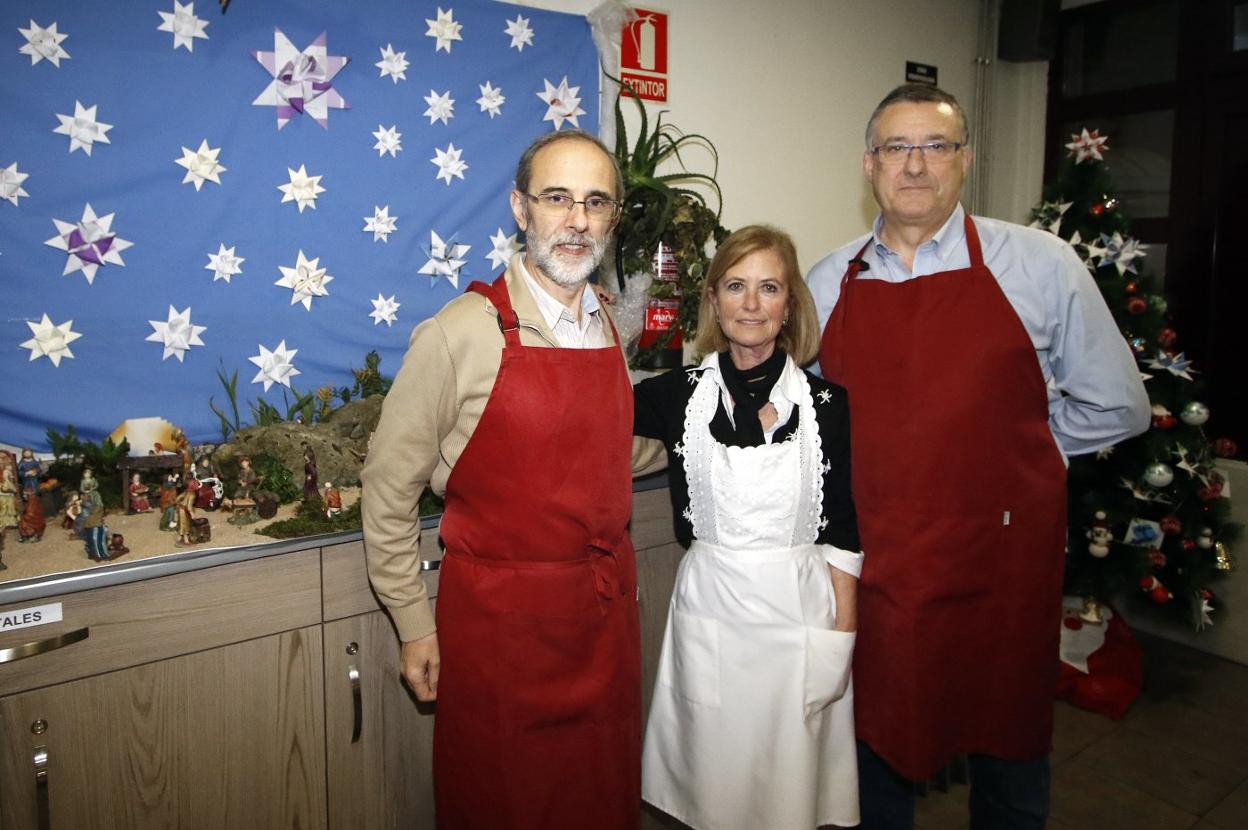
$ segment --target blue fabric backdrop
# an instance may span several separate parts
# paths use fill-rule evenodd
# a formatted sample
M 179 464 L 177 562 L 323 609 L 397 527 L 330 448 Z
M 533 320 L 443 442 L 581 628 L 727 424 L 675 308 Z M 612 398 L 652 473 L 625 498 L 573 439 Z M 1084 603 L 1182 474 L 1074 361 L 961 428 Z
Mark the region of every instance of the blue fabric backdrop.
M 566 80 L 580 100 L 579 127 L 594 130 L 598 96 L 597 56 L 585 18 L 482 0 L 344 3 L 339 0 L 235 0 L 223 16 L 215 2 L 193 3 L 207 39 L 160 30 L 162 15 L 176 12 L 173 0 L 110 2 L 8 0 L 0 11 L 0 172 L 15 164 L 25 195 L 0 206 L 0 443 L 47 448 L 46 429 L 74 424 L 81 436 L 99 441 L 127 418 L 160 416 L 184 428 L 193 442 L 220 440 L 220 428 L 207 403 L 226 399 L 216 371 L 238 372 L 240 404 L 262 398 L 282 408 L 283 386 L 250 382 L 260 369 L 249 359 L 284 342 L 300 375 L 290 379 L 299 391 L 348 385 L 370 349 L 381 352 L 383 373 L 396 372 L 411 328 L 467 286 L 499 272 L 489 259 L 492 235 L 516 233 L 506 200 L 519 152 L 537 135 L 573 120 L 550 117 L 552 107 L 537 94 Z M 252 105 L 274 80 L 252 52 L 274 50 L 276 28 L 300 51 L 326 32 L 327 54 L 351 59 L 330 81 L 350 108 L 328 110 L 327 128 L 298 112 L 279 131 L 276 107 Z M 125 266 L 105 261 L 89 283 L 81 269 L 63 275 L 70 253 L 47 244 L 62 223 L 79 223 L 88 204 L 100 218 L 112 213 L 111 233 L 133 245 L 119 252 Z M 277 282 L 303 251 L 333 277 L 308 309 Z M 204 329 L 180 361 L 149 338 L 168 319 L 170 306 Z M 72 136 L 53 132 L 77 102 L 110 128 L 90 149 L 69 151 Z M 430 258 L 432 236 L 467 246 L 457 288 L 444 277 L 418 273 Z M 45 313 L 54 326 L 71 321 L 75 338 L 57 364 L 29 345 Z M 225 170 L 197 189 L 176 161 L 205 141 Z M 32 60 L 27 37 L 32 21 L 45 30 L 55 22 L 68 58 Z M 278 190 L 301 166 L 324 187 L 312 206 L 301 211 Z M 222 244 L 246 260 L 227 282 L 205 268 Z M 463 178 L 439 179 L 434 158 L 451 144 L 462 152 Z M 462 25 L 448 52 L 426 33 L 440 14 Z M 386 243 L 362 228 L 381 205 L 398 220 Z M 388 43 L 410 63 L 398 82 L 375 66 Z M 454 99 L 454 115 L 445 123 L 424 115 L 431 92 Z M 379 156 L 374 131 L 394 126 L 401 135 L 401 152 Z M 495 118 L 476 103 L 487 80 L 506 97 Z M 370 318 L 378 295 L 400 303 L 393 326 Z M 518 15 L 532 31 L 531 44 L 513 45 Z

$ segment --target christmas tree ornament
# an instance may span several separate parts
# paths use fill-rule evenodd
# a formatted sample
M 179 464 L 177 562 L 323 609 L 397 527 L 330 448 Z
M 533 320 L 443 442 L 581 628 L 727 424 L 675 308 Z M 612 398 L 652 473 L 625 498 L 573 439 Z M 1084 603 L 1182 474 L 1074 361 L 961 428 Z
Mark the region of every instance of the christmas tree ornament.
M 1202 600 L 1210 601 L 1214 599 L 1214 592 L 1207 588 L 1201 588 L 1198 593 Z
M 1088 550 L 1091 555 L 1097 558 L 1103 558 L 1107 556 L 1110 550 L 1109 544 L 1112 539 L 1112 534 L 1107 521 L 1107 514 L 1103 511 L 1096 511 L 1093 524 L 1085 534 L 1089 540 Z
M 1103 606 L 1093 597 L 1085 597 L 1083 601 L 1083 607 L 1078 615 L 1078 619 L 1093 624 L 1102 624 L 1105 620 Z
M 1234 563 L 1230 556 L 1225 544 L 1221 541 L 1214 542 L 1215 558 L 1215 566 L 1217 570 L 1228 572 L 1234 570 Z
M 1141 337 L 1133 337 L 1129 341 L 1133 354 L 1140 355 L 1144 354 L 1147 348 L 1147 341 Z
M 1173 597 L 1172 593 L 1164 586 L 1159 584 L 1156 588 L 1149 592 L 1150 598 L 1154 603 L 1163 604 L 1171 600 Z
M 1135 294 L 1138 289 L 1138 284 L 1133 280 L 1127 282 L 1124 287 L 1125 293 L 1130 294 Z
M 1215 455 L 1225 458 L 1234 458 L 1238 453 L 1238 444 L 1232 439 L 1223 437 L 1216 439 L 1213 443 L 1213 448 Z
M 1143 479 L 1149 486 L 1160 489 L 1165 487 L 1171 484 L 1174 478 L 1174 473 L 1172 469 L 1169 465 L 1159 462 L 1155 462 L 1147 467 L 1143 474 Z
M 1155 428 L 1164 430 L 1172 428 L 1177 422 L 1172 413 L 1164 406 L 1160 404 L 1154 404 L 1152 408 L 1152 423 Z
M 1208 421 L 1210 414 L 1209 408 L 1203 403 L 1199 401 L 1190 401 L 1182 409 L 1180 415 L 1180 419 L 1186 424 L 1190 426 L 1198 426 L 1202 425 Z
M 1171 348 L 1177 340 L 1177 333 L 1173 328 L 1167 327 L 1162 328 L 1157 337 L 1157 343 L 1167 350 Z
M 1212 529 L 1207 527 L 1202 527 L 1195 544 L 1202 549 L 1209 549 L 1213 547 L 1214 543 Z
M 1137 315 L 1141 314 L 1148 310 L 1148 302 L 1141 297 L 1135 296 L 1129 299 L 1126 306 L 1129 313 Z
M 1213 625 L 1211 614 L 1214 609 L 1210 603 L 1212 593 L 1205 590 L 1197 592 L 1196 599 L 1199 601 L 1193 605 L 1193 625 L 1196 630 L 1200 631 L 1209 626 Z M 1204 595 L 1208 593 L 1208 598 Z
M 1167 556 L 1160 550 L 1155 548 L 1150 550 L 1147 555 L 1149 562 L 1152 567 L 1160 569 L 1165 567 L 1167 560 Z
M 1197 489 L 1197 497 L 1204 502 L 1210 502 L 1214 501 L 1222 496 L 1222 486 L 1219 484 L 1211 484 L 1211 485 Z
M 1175 516 L 1171 515 L 1162 518 L 1158 523 L 1162 531 L 1166 535 L 1170 535 L 1175 536 L 1179 535 L 1182 531 L 1183 526 L 1181 520 Z
M 1168 309 L 1168 304 L 1163 296 L 1154 294 L 1149 297 L 1149 304 L 1152 309 L 1159 314 L 1165 314 Z
M 1102 203 L 1095 203 L 1090 206 L 1089 210 L 1090 214 L 1096 217 L 1100 217 L 1104 213 L 1105 207 Z
M 1196 548 L 1197 544 L 1195 540 L 1189 539 L 1184 539 L 1182 542 L 1182 546 L 1186 551 L 1190 551 Z

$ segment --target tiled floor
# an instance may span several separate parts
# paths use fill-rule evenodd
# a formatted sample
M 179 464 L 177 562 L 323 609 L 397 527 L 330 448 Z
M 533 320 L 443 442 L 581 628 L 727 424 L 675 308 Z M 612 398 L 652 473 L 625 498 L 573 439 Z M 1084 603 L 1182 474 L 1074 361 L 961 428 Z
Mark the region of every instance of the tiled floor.
M 1140 636 L 1145 655 L 1145 691 L 1119 723 L 1060 702 L 1055 709 L 1052 810 L 1049 828 L 1092 830 L 1238 830 L 1248 827 L 1248 668 L 1158 639 Z M 946 793 L 935 792 L 919 800 L 916 826 L 922 830 L 957 830 L 968 827 L 965 808 L 967 787 L 955 785 Z

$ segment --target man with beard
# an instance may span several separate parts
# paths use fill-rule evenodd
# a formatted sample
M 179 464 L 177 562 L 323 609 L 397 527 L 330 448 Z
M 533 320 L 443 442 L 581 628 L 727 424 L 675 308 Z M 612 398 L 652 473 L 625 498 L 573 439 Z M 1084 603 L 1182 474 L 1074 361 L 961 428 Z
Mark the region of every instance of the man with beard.
M 362 476 L 364 529 L 370 579 L 399 630 L 403 677 L 421 701 L 438 700 L 434 739 L 434 784 L 438 826 L 457 830 L 566 827 L 635 828 L 639 823 L 640 659 L 635 563 L 626 528 L 630 510 L 631 390 L 613 323 L 587 284 L 616 225 L 622 188 L 614 158 L 596 138 L 578 130 L 547 134 L 530 145 L 520 160 L 509 202 L 528 246 L 491 285 L 476 283 L 413 332 L 404 362 L 387 397 Z M 418 499 L 426 486 L 446 498 L 440 531 L 444 546 L 436 621 L 420 576 Z

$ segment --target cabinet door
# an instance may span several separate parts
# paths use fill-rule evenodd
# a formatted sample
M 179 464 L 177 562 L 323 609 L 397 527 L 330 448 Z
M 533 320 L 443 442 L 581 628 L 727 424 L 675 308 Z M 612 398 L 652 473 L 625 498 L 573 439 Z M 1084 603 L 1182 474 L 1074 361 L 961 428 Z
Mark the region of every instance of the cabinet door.
M 0 826 L 6 830 L 33 828 L 323 828 L 325 824 L 324 739 L 321 630 L 314 626 L 0 698 Z M 35 757 L 44 758 L 46 777 L 37 781 Z
M 432 752 L 433 717 L 431 704 L 418 705 L 399 675 L 399 641 L 386 613 L 378 611 L 325 624 L 326 739 L 328 770 L 329 825 L 332 830 L 349 830 L 379 828 L 433 829 Z

